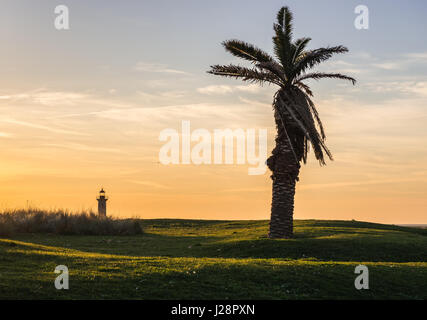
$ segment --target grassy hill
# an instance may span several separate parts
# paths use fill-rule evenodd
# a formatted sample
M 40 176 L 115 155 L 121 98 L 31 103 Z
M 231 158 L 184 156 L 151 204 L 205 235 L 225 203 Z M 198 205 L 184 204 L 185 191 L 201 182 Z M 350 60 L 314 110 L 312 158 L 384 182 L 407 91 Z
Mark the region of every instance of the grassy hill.
M 427 230 L 351 221 L 334 221 L 300 220 L 295 222 L 296 238 L 291 240 L 273 240 L 266 238 L 268 221 L 207 221 L 185 220 L 140 220 L 145 234 L 129 236 L 89 236 L 41 234 L 22 234 L 0 239 L 0 299 L 214 299 L 427 299 Z M 370 275 L 370 290 L 356 290 L 354 286 L 354 268 L 360 263 L 368 266 Z M 68 266 L 70 274 L 70 290 L 58 290 L 54 289 L 55 267 L 61 264 Z

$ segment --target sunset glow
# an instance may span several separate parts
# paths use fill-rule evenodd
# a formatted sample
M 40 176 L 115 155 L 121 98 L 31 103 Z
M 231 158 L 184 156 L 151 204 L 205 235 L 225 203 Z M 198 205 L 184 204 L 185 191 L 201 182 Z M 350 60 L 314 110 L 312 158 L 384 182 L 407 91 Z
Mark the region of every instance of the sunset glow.
M 192 128 L 203 128 L 211 132 L 217 129 L 268 129 L 268 155 L 273 147 L 275 131 L 271 102 L 276 88 L 259 86 L 215 77 L 206 73 L 210 65 L 237 62 L 220 47 L 223 40 L 236 38 L 254 43 L 271 53 L 272 22 L 283 1 L 270 1 L 266 4 L 242 1 L 215 1 L 215 5 L 204 1 L 168 2 L 167 9 L 158 1 L 130 1 L 125 4 L 97 1 L 70 3 L 70 30 L 58 31 L 53 26 L 55 1 L 22 4 L 5 0 L 0 16 L 0 38 L 3 45 L 0 51 L 0 209 L 33 206 L 42 208 L 95 209 L 97 192 L 103 187 L 109 196 L 108 214 L 121 217 L 220 219 L 269 219 L 271 196 L 270 172 L 260 175 L 248 175 L 248 165 L 200 165 L 190 164 L 164 165 L 159 162 L 159 150 L 165 142 L 159 141 L 159 133 L 166 127 L 180 131 L 182 120 L 190 120 Z M 319 70 L 341 71 L 358 79 L 356 86 L 332 80 L 312 84 L 315 100 L 326 130 L 327 144 L 335 159 L 322 168 L 312 154 L 301 172 L 296 194 L 295 219 L 359 220 L 388 223 L 426 223 L 427 203 L 427 44 L 414 38 L 424 38 L 426 4 L 419 2 L 409 6 L 396 1 L 388 14 L 374 14 L 387 7 L 388 0 L 371 3 L 371 29 L 358 31 L 353 26 L 355 1 L 331 1 L 326 8 L 314 0 L 307 12 L 307 2 L 289 1 L 296 17 L 296 37 L 311 35 L 314 47 L 344 43 L 351 51 L 326 63 Z M 343 14 L 338 17 L 330 10 L 333 2 Z M 232 8 L 243 5 L 248 7 L 244 14 Z M 244 15 L 257 16 L 254 26 Z

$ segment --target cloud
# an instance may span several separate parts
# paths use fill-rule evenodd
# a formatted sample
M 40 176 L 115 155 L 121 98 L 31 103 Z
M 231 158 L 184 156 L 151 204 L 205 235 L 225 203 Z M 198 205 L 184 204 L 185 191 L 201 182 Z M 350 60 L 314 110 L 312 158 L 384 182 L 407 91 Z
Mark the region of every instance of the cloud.
M 231 86 L 225 85 L 209 85 L 211 86 L 202 87 L 197 89 L 198 92 L 202 94 L 212 95 L 216 94 L 216 95 L 220 94 L 221 95 L 231 93 L 233 92 L 233 88 Z
M 272 105 L 272 103 L 271 101 L 265 102 L 263 102 L 251 99 L 247 99 L 239 96 L 239 101 L 240 101 L 245 104 L 250 105 L 257 106 L 255 107 L 267 108 L 271 109 Z
M 299 188 L 304 190 L 309 189 L 315 189 L 334 188 L 352 186 L 362 186 L 366 185 L 385 184 L 393 184 L 407 182 L 421 181 L 425 182 L 426 181 L 422 179 L 412 178 L 403 178 L 401 179 L 389 179 L 377 180 L 355 181 L 341 182 L 331 183 L 309 184 L 303 184 L 297 188 Z
M 384 62 L 382 63 L 375 63 L 371 65 L 374 66 L 374 67 L 386 70 L 397 70 L 402 68 L 402 62 Z
M 106 107 L 126 108 L 132 105 L 107 97 L 100 97 L 93 94 L 68 91 L 53 91 L 42 88 L 34 90 L 22 93 L 7 94 L 0 96 L 0 103 L 10 105 L 14 104 L 15 106 L 20 105 L 34 105 L 53 107 L 83 107 L 85 108 L 89 105 L 94 105 Z M 109 92 L 110 95 L 115 95 L 118 91 L 112 88 Z
M 342 60 L 336 60 L 328 61 L 320 66 L 320 69 L 334 72 L 359 74 L 364 73 L 364 74 L 378 71 L 379 70 L 393 71 L 404 70 L 416 64 L 419 65 L 427 62 L 427 52 L 409 53 L 399 55 L 392 59 L 385 57 L 377 57 L 367 53 L 360 52 L 352 55 L 352 58 L 357 59 L 358 63 L 352 63 Z
M 260 193 L 267 192 L 272 189 L 270 188 L 272 187 L 252 187 L 250 188 L 236 188 L 226 189 L 220 190 L 220 192 L 233 193 L 237 193 L 241 192 L 244 193 L 251 192 Z
M 256 93 L 260 92 L 262 89 L 259 85 L 253 84 L 249 84 L 251 85 L 240 85 L 236 86 L 222 85 L 211 85 L 199 88 L 197 90 L 199 93 L 209 95 L 223 95 L 235 92 L 239 92 Z
M 144 85 L 151 88 L 162 88 L 168 86 L 168 81 L 165 79 L 154 79 L 146 81 Z
M 353 56 L 356 56 L 354 57 L 359 58 L 365 60 L 369 60 L 373 59 L 373 57 L 371 53 L 364 51 L 360 51 L 353 54 Z
M 0 138 L 9 138 L 13 135 L 12 134 L 4 132 L 0 132 Z
M 0 96 L 0 100 L 5 100 L 8 102 L 21 102 L 39 104 L 48 106 L 63 105 L 67 105 L 67 106 L 79 104 L 80 100 L 87 98 L 86 94 L 72 92 L 54 91 L 49 91 L 42 89 L 37 89 L 26 93 L 23 93 L 7 95 Z
M 94 113 L 98 118 L 122 122 L 131 122 L 141 126 L 141 134 L 152 134 L 157 135 L 159 130 L 166 128 L 175 128 L 181 125 L 181 120 L 190 120 L 192 127 L 197 128 L 215 129 L 218 128 L 267 128 L 270 124 L 272 114 L 264 108 L 257 105 L 253 105 L 249 106 L 245 103 L 198 103 L 194 104 L 170 105 L 158 107 L 139 107 L 124 109 L 113 108 L 108 110 L 99 111 Z
M 427 52 L 420 52 L 416 53 L 409 53 L 405 55 L 403 55 L 411 59 L 420 60 L 426 60 L 427 62 Z
M 172 91 L 167 91 L 160 93 L 160 96 L 164 98 L 173 99 L 182 98 L 186 96 L 186 91 L 180 90 L 170 90 Z
M 118 153 L 122 155 L 124 155 L 123 151 L 119 149 L 115 148 L 109 148 L 92 146 L 76 143 L 63 143 L 59 144 L 51 143 L 46 143 L 41 146 L 60 148 L 78 151 L 100 152 L 105 153 L 103 152 L 112 153 Z
M 414 96 L 412 98 L 417 97 L 421 98 L 423 97 L 427 97 L 427 81 L 393 81 L 383 82 L 377 81 L 379 82 L 369 82 L 364 84 L 365 87 L 373 92 L 382 93 L 388 93 L 399 94 L 397 93 L 406 94 L 410 94 Z
M 400 55 L 397 59 L 391 59 L 385 60 L 383 59 L 379 62 L 372 63 L 371 66 L 377 68 L 384 70 L 398 70 L 405 69 L 412 65 L 416 64 L 419 65 L 427 62 L 427 52 L 419 52 L 417 53 L 408 53 Z M 370 60 L 380 60 L 377 58 L 373 58 Z
M 152 93 L 145 92 L 143 91 L 137 91 L 138 99 L 142 102 L 146 104 L 160 103 L 162 104 L 170 102 L 171 99 L 180 99 L 186 97 L 186 91 L 180 90 L 169 90 L 171 91 L 167 91 Z
M 414 93 L 420 96 L 427 97 L 427 81 L 420 81 L 418 82 L 412 83 L 405 88 L 403 88 L 407 91 L 405 92 Z
M 241 110 L 235 106 L 221 105 L 216 105 L 205 103 L 201 103 L 199 104 L 173 105 L 161 107 L 130 108 L 126 109 L 111 109 L 93 113 L 100 117 L 112 120 L 138 122 L 144 121 L 147 124 L 161 122 L 180 121 L 186 119 L 195 119 L 199 118 L 212 119 L 219 117 L 223 118 L 236 119 L 236 117 Z
M 323 64 L 319 66 L 319 71 L 326 72 L 341 73 L 348 74 L 346 73 L 355 74 L 359 74 L 367 71 L 363 69 L 363 65 L 351 63 L 343 60 L 334 60 L 332 61 L 328 61 Z
M 140 72 L 144 72 L 165 73 L 178 74 L 185 75 L 190 75 L 187 72 L 175 69 L 169 68 L 168 66 L 164 64 L 152 63 L 139 62 L 134 66 L 134 70 Z
M 240 85 L 235 87 L 236 92 L 237 91 L 253 93 L 257 93 L 261 91 L 262 87 L 259 85 L 255 84 L 251 84 L 249 85 Z
M 143 181 L 133 180 L 129 180 L 127 181 L 133 183 L 150 187 L 160 189 L 169 189 L 171 188 L 162 184 L 151 181 Z
M 9 123 L 17 125 L 29 127 L 48 131 L 56 133 L 65 134 L 75 135 L 86 136 L 87 134 L 75 131 L 70 130 L 66 130 L 58 128 L 50 127 L 44 125 L 32 123 L 24 121 L 21 121 L 10 118 L 2 118 L 4 119 L 0 119 L 0 122 Z

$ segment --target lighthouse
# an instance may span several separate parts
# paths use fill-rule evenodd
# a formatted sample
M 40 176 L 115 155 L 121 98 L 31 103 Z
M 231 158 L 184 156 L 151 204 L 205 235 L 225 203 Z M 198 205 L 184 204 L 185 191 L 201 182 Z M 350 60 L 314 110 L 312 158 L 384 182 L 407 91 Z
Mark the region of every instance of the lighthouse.
M 98 215 L 102 217 L 106 217 L 106 201 L 109 199 L 105 196 L 105 192 L 102 187 L 99 193 L 99 196 L 97 197 L 98 205 Z

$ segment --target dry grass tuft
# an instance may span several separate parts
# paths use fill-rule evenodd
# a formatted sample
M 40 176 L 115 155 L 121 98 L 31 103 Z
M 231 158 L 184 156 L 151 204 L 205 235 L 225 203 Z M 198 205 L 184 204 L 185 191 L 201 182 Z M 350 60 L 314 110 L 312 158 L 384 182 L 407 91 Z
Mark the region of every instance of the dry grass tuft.
M 133 219 L 117 219 L 109 217 L 100 217 L 92 212 L 73 213 L 63 210 L 52 210 L 48 211 L 38 209 L 31 208 L 25 209 L 8 210 L 0 213 L 0 236 L 10 236 L 21 233 L 48 233 L 66 235 L 130 235 L 141 234 L 143 231 L 138 221 Z

